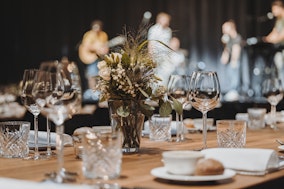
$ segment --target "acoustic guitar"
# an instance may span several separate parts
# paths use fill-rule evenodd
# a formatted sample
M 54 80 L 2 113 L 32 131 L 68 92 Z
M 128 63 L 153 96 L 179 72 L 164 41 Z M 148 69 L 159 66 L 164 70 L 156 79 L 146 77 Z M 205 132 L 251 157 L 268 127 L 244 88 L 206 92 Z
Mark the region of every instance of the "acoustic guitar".
M 91 49 L 87 46 L 80 44 L 79 49 L 79 57 L 81 61 L 85 64 L 90 64 L 94 62 L 99 56 L 107 53 L 109 48 L 110 48 L 114 47 L 118 45 L 122 45 L 125 41 L 125 38 L 121 36 L 117 36 L 108 41 L 107 46 L 105 46 L 102 44 L 97 45 L 97 47 L 93 48 L 97 50 L 89 50 Z

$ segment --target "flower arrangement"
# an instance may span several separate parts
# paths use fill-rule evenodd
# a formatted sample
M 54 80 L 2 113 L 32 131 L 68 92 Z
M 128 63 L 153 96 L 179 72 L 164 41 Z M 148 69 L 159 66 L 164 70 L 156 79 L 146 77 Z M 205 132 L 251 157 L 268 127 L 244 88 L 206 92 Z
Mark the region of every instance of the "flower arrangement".
M 131 100 L 138 103 L 143 101 L 147 103 L 139 104 L 139 111 L 150 117 L 155 109 L 154 105 L 146 102 L 158 102 L 155 104 L 160 106 L 159 113 L 163 115 L 171 114 L 172 107 L 166 96 L 166 87 L 159 84 L 161 79 L 155 75 L 156 62 L 153 59 L 149 53 L 147 47 L 148 41 L 145 36 L 146 30 L 144 27 L 142 30 L 138 30 L 137 34 L 130 33 L 125 32 L 125 42 L 121 49 L 117 52 L 113 52 L 103 57 L 103 60 L 98 63 L 99 74 L 97 88 L 100 92 L 100 101 L 106 101 L 110 99 Z M 173 102 L 177 103 L 179 102 L 175 101 Z

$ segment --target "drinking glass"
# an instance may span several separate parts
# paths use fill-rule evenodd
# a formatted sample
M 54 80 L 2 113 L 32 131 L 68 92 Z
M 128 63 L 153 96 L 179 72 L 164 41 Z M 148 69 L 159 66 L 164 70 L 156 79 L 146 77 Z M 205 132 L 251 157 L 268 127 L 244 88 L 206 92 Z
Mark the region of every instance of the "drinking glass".
M 220 99 L 220 86 L 218 77 L 216 72 L 212 71 L 199 71 L 195 73 L 191 79 L 190 85 L 192 98 L 191 103 L 193 107 L 202 113 L 203 125 L 203 149 L 207 148 L 207 112 L 215 108 L 217 105 Z
M 80 86 L 76 85 L 76 81 L 72 80 L 72 69 L 68 69 L 69 64 L 63 63 L 64 62 L 59 62 L 56 69 L 56 73 L 50 73 L 51 80 L 50 85 L 50 95 L 46 99 L 46 105 L 42 109 L 43 113 L 48 116 L 51 121 L 56 125 L 56 131 L 57 137 L 56 141 L 57 159 L 57 171 L 54 177 L 53 174 L 53 180 L 58 183 L 68 182 L 73 179 L 73 178 L 77 174 L 69 172 L 64 169 L 64 161 L 63 156 L 64 142 L 63 138 L 64 130 L 64 123 L 67 119 L 71 119 L 73 115 L 81 104 L 81 93 Z
M 91 185 L 95 188 L 100 188 L 117 189 L 121 187 L 116 183 L 112 183 L 111 179 L 112 180 L 117 178 L 120 176 L 122 160 L 122 140 L 121 135 L 123 134 L 119 131 L 101 131 L 97 132 L 89 132 L 83 135 L 83 148 L 82 167 L 82 171 L 87 183 Z
M 38 69 L 25 69 L 24 72 L 22 81 L 22 85 L 20 95 L 22 103 L 27 109 L 29 112 L 33 114 L 34 120 L 34 154 L 27 157 L 24 159 L 28 159 L 37 160 L 41 158 L 40 155 L 38 148 L 38 116 L 40 113 L 40 108 L 38 104 L 36 103 L 34 98 L 32 94 L 32 90 L 35 82 L 34 83 L 35 76 L 38 71 Z
M 276 107 L 279 102 L 283 99 L 283 91 L 281 79 L 273 77 L 267 79 L 263 82 L 262 91 L 263 96 L 265 97 L 270 104 L 271 105 L 270 118 L 270 127 L 273 129 L 278 129 L 277 125 L 276 124 Z
M 39 70 L 36 74 L 35 76 L 33 89 L 32 90 L 32 94 L 35 100 L 35 101 L 42 111 L 43 108 L 46 104 L 46 98 L 52 93 L 51 88 L 51 77 L 50 72 L 46 71 Z M 46 157 L 51 157 L 52 155 L 56 155 L 51 151 L 50 134 L 50 126 L 48 118 L 48 116 L 46 116 L 47 118 L 47 147 L 46 154 L 45 152 Z
M 167 85 L 168 94 L 169 96 L 174 98 L 179 101 L 182 105 L 182 110 L 183 110 L 185 105 L 186 105 L 188 97 L 189 86 L 187 76 L 185 75 L 171 75 L 169 79 L 168 86 Z M 184 140 L 184 133 L 183 116 L 183 112 L 180 112 L 176 111 L 176 142 L 179 142 Z
M 217 139 L 218 147 L 223 148 L 244 148 L 246 143 L 246 135 L 247 125 L 247 121 L 243 120 L 218 120 L 216 121 L 217 133 Z
M 46 118 L 46 123 L 47 139 L 47 148 L 46 152 L 47 156 L 54 156 L 57 154 L 53 152 L 52 153 L 51 146 L 51 125 L 50 121 L 48 117 L 48 115 L 44 115 Z M 48 72 L 56 72 L 57 68 L 58 62 L 57 60 L 53 60 L 49 61 L 45 61 L 40 64 L 39 70 L 45 71 Z

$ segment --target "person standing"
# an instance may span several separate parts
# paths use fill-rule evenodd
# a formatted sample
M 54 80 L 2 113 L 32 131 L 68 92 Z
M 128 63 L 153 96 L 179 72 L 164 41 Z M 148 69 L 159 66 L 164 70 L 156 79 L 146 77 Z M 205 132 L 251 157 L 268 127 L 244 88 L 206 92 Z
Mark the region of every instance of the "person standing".
M 224 77 L 226 82 L 228 83 L 224 83 L 222 87 L 224 92 L 226 93 L 224 97 L 226 101 L 226 99 L 231 101 L 232 100 L 237 100 L 239 96 L 238 92 L 238 88 L 240 81 L 240 63 L 242 46 L 241 45 L 242 41 L 242 37 L 241 36 L 238 32 L 236 26 L 235 21 L 231 19 L 223 23 L 222 27 L 222 31 L 223 35 L 221 39 L 222 42 L 224 46 L 220 60 L 220 62 L 224 65 L 226 65 L 224 72 Z
M 265 42 L 274 44 L 276 53 L 274 55 L 274 62 L 277 69 L 278 76 L 283 82 L 284 80 L 283 66 L 284 56 L 284 9 L 284 5 L 283 1 L 279 0 L 274 0 L 272 3 L 271 10 L 273 15 L 276 19 L 274 26 L 270 33 L 267 36 L 263 37 L 263 41 Z
M 173 70 L 173 74 L 186 75 L 188 70 L 187 69 L 186 57 L 188 53 L 187 50 L 181 48 L 180 45 L 180 40 L 179 38 L 174 36 L 170 41 L 169 46 L 174 52 L 170 53 L 170 60 L 173 66 L 174 66 Z
M 156 17 L 156 23 L 149 28 L 148 33 L 148 41 L 149 39 L 148 48 L 149 52 L 153 57 L 153 59 L 157 62 L 157 66 L 156 73 L 162 80 L 162 84 L 166 85 L 168 81 L 168 79 L 170 75 L 174 69 L 172 65 L 170 64 L 169 57 L 166 55 L 169 54 L 170 49 L 164 45 L 170 46 L 169 45 L 170 41 L 172 38 L 172 30 L 170 27 L 171 16 L 167 13 L 164 12 L 160 12 Z
M 84 34 L 81 43 L 79 47 L 79 57 L 82 62 L 86 65 L 85 70 L 85 77 L 87 81 L 87 88 L 84 92 L 83 96 L 83 100 L 92 101 L 96 101 L 99 99 L 98 94 L 94 93 L 94 91 L 93 90 L 96 84 L 95 76 L 99 75 L 98 74 L 98 71 L 97 64 L 100 60 L 100 56 L 101 57 L 109 52 L 108 41 L 108 37 L 107 33 L 103 30 L 103 22 L 100 20 L 94 20 L 91 24 L 91 29 Z

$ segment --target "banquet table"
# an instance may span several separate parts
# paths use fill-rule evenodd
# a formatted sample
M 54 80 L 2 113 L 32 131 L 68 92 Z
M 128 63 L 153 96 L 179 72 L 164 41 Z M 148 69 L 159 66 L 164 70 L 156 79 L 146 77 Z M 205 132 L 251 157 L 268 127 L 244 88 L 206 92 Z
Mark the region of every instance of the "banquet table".
M 233 178 L 218 181 L 188 182 L 173 181 L 157 178 L 150 173 L 153 168 L 164 166 L 161 160 L 161 152 L 168 150 L 184 150 L 193 149 L 198 146 L 202 146 L 201 132 L 195 132 L 193 133 L 187 133 L 185 142 L 162 142 L 152 141 L 145 137 L 142 137 L 140 152 L 133 154 L 124 154 L 123 156 L 122 169 L 120 177 L 110 181 L 117 183 L 123 188 L 157 189 L 180 188 L 216 188 L 221 189 L 226 188 L 264 188 L 276 186 L 280 186 L 277 184 L 284 184 L 284 170 L 269 173 L 264 176 L 249 176 L 236 174 Z M 5 178 L 13 178 L 15 179 L 42 182 L 45 178 L 44 174 L 56 170 L 56 158 L 48 160 L 40 160 L 34 161 L 18 159 L 8 159 L 0 158 L 0 177 Z M 277 132 L 269 128 L 258 130 L 247 130 L 247 135 L 246 148 L 267 148 L 276 150 L 280 156 L 282 152 L 278 150 L 278 145 L 275 141 L 276 138 L 284 139 L 284 129 L 280 128 Z M 65 168 L 70 171 L 76 171 L 79 175 L 77 181 L 73 184 L 78 186 L 80 189 L 80 185 L 88 183 L 82 174 L 81 168 L 82 164 L 82 160 L 75 158 L 73 146 L 71 146 L 64 149 Z M 207 137 L 208 148 L 217 147 L 216 131 L 209 131 Z

